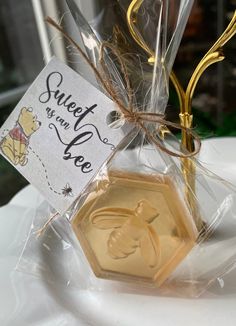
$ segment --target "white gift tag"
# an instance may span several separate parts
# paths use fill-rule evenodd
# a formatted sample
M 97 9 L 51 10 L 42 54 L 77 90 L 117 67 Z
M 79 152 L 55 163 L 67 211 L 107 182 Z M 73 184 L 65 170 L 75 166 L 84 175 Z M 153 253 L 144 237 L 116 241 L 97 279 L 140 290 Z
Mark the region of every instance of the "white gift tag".
M 0 130 L 0 153 L 32 184 L 41 192 L 49 203 L 61 214 L 66 211 L 81 192 L 95 175 L 104 162 L 108 159 L 116 147 L 132 128 L 127 124 L 117 129 L 111 129 L 106 123 L 108 114 L 116 109 L 114 102 L 85 80 L 73 70 L 54 57 L 42 71 L 18 104 L 15 109 Z

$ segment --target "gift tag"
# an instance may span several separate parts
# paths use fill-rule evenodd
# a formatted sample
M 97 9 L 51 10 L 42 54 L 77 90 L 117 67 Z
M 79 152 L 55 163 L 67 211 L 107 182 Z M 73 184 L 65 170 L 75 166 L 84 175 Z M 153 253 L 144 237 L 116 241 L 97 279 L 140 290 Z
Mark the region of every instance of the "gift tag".
M 114 102 L 85 80 L 77 73 L 54 57 L 42 71 L 18 104 L 15 109 L 0 130 L 0 152 L 23 176 L 41 192 L 52 206 L 61 214 L 66 211 L 98 171 L 101 166 L 111 155 L 116 147 L 130 130 L 131 126 L 125 124 L 119 128 L 110 128 L 107 122 L 107 118 L 111 112 L 117 110 Z

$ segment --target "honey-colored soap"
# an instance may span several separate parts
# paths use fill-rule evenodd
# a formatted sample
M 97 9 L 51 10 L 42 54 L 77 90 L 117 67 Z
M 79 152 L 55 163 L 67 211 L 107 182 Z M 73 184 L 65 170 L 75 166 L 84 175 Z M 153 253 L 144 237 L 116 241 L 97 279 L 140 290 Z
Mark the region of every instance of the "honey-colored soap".
M 72 221 L 73 228 L 80 243 L 94 272 L 98 277 L 117 280 L 143 283 L 159 287 L 168 277 L 194 246 L 197 236 L 195 228 L 190 215 L 174 184 L 169 177 L 153 176 L 131 173 L 125 173 L 114 171 L 109 174 L 109 178 L 97 182 L 81 208 Z

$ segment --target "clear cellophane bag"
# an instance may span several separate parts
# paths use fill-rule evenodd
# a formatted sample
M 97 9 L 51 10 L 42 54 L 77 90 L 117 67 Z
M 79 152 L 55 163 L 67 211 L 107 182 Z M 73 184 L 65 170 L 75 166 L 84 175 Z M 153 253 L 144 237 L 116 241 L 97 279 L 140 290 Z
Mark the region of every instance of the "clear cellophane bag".
M 189 0 L 180 0 L 175 2 L 150 0 L 140 2 L 138 7 L 134 8 L 136 25 L 130 28 L 127 13 L 130 9 L 128 1 L 110 1 L 94 16 L 90 24 L 82 14 L 82 10 L 75 0 L 67 0 L 68 5 L 82 38 L 87 57 L 91 65 L 87 64 L 89 72 L 85 77 L 103 92 L 118 102 L 117 111 L 107 120 L 111 128 L 119 128 L 125 121 L 124 112 L 119 110 L 119 104 L 137 117 L 143 118 L 141 125 L 134 122 L 132 130 L 115 150 L 112 157 L 107 161 L 65 215 L 54 220 L 45 232 L 37 239 L 35 233 L 47 219 L 51 212 L 50 207 L 45 203 L 38 208 L 29 238 L 19 261 L 18 269 L 45 277 L 49 281 L 76 287 L 96 290 L 195 296 L 199 296 L 215 281 L 223 278 L 235 266 L 236 246 L 236 224 L 235 220 L 236 206 L 235 187 L 205 168 L 198 160 L 197 155 L 193 155 L 183 148 L 177 136 L 170 131 L 182 130 L 178 124 L 170 123 L 163 118 L 168 101 L 169 88 L 168 83 L 173 64 L 193 2 Z M 94 76 L 91 64 L 105 81 L 105 85 L 109 85 L 107 90 Z M 77 50 L 69 43 L 71 61 L 78 57 Z M 139 40 L 139 44 L 133 39 L 133 32 Z M 152 50 L 144 52 L 144 46 Z

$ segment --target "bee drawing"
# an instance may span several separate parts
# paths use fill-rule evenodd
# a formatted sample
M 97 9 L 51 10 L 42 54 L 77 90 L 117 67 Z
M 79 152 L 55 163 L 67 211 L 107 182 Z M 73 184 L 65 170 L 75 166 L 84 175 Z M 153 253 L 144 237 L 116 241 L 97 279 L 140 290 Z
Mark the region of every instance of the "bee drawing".
M 62 189 L 62 195 L 63 193 L 64 197 L 69 197 L 67 196 L 73 197 L 74 195 L 72 191 L 72 189 L 70 185 L 69 184 L 68 182 L 65 187 Z
M 139 248 L 142 257 L 149 267 L 154 268 L 158 266 L 160 261 L 160 243 L 159 238 L 154 229 L 150 224 L 159 216 L 157 209 L 151 206 L 147 200 L 140 200 L 134 210 L 124 208 L 108 207 L 97 209 L 90 215 L 91 221 L 94 227 L 104 230 L 114 229 L 110 234 L 107 242 L 108 254 L 114 259 L 120 259 L 125 258 L 133 254 Z

